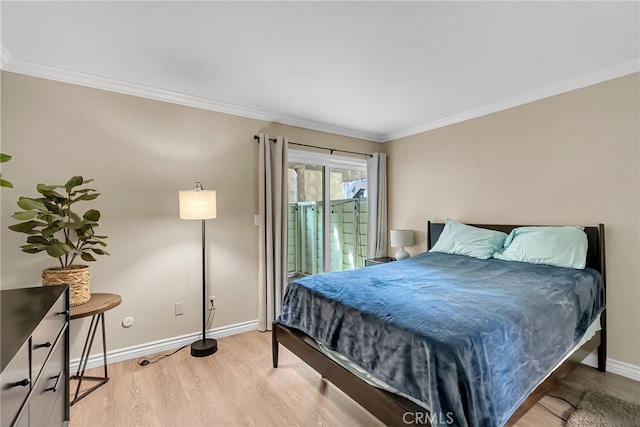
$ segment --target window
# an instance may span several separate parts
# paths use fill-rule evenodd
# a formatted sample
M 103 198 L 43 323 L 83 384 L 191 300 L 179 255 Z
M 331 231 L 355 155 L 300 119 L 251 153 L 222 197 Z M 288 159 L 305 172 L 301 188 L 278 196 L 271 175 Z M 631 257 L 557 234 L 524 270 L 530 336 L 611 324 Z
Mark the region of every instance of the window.
M 288 277 L 295 277 L 329 271 L 339 271 L 362 267 L 367 254 L 367 195 L 366 160 L 294 150 L 289 150 L 288 181 L 289 188 L 288 201 Z

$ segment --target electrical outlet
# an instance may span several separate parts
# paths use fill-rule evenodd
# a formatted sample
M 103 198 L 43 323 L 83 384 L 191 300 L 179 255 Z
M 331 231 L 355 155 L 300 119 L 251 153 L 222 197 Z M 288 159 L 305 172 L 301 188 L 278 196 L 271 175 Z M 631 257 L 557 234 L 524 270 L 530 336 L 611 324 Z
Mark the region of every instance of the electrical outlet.
M 209 296 L 208 299 L 208 309 L 214 309 L 216 308 L 215 303 L 215 296 Z
M 126 316 L 122 321 L 122 326 L 126 328 L 128 328 L 132 326 L 134 322 L 134 318 L 129 316 Z

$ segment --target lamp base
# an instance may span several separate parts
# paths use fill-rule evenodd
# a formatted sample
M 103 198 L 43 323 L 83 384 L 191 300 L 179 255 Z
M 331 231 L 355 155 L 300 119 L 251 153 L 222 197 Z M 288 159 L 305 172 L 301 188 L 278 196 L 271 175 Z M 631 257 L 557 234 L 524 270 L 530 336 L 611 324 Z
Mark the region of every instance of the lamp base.
M 405 259 L 410 257 L 410 254 L 402 247 L 401 249 L 396 252 L 395 257 L 398 261 L 399 260 Z
M 218 349 L 217 340 L 213 339 L 201 339 L 191 344 L 191 355 L 194 357 L 203 357 L 208 356 L 215 353 Z

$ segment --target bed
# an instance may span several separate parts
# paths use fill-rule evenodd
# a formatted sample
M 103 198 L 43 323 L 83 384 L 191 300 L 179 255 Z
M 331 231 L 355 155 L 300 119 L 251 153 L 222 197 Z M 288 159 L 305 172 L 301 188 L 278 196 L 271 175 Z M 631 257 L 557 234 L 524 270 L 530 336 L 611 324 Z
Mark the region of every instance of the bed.
M 537 402 L 554 383 L 596 348 L 598 352 L 598 370 L 605 371 L 606 342 L 604 226 L 583 227 L 588 243 L 585 271 L 500 260 L 479 260 L 463 256 L 427 252 L 410 259 L 349 272 L 329 273 L 293 282 L 287 289 L 282 313 L 273 326 L 273 366 L 278 365 L 278 345 L 282 344 L 387 425 L 425 424 L 438 425 L 512 425 Z M 330 351 L 338 352 L 386 387 L 380 388 L 332 355 Z M 444 223 L 427 223 L 427 248 L 431 249 L 444 229 Z M 510 233 L 518 225 L 474 225 L 478 227 Z M 598 319 L 600 328 L 589 340 L 585 334 Z M 512 283 L 526 285 L 514 293 Z M 571 300 L 571 312 L 563 305 Z M 517 310 L 530 310 L 525 316 Z

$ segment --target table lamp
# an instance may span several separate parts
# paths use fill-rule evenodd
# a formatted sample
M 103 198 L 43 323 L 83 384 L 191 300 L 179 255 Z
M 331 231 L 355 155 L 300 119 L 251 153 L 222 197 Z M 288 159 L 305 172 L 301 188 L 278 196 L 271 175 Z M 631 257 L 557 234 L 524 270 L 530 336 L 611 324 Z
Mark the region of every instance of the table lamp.
M 395 253 L 395 259 L 400 260 L 405 259 L 409 257 L 409 253 L 403 247 L 409 247 L 414 245 L 414 235 L 413 230 L 390 230 L 390 243 L 391 247 L 401 248 Z

